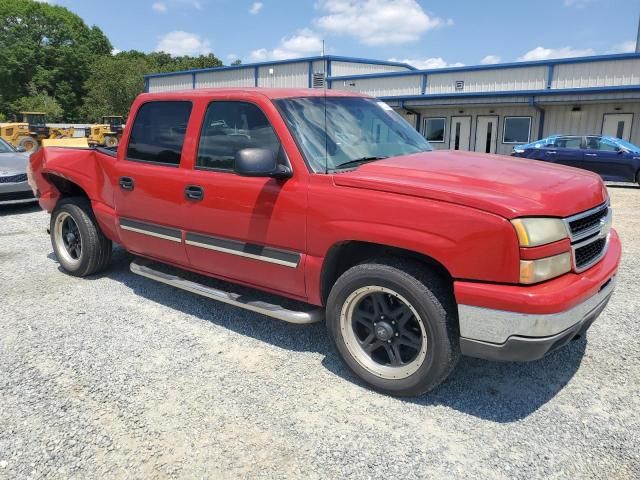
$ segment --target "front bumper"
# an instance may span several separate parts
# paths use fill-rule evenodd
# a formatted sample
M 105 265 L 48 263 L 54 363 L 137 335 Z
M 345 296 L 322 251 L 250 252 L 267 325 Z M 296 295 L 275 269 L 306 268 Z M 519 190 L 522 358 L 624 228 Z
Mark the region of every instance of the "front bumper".
M 493 360 L 508 361 L 526 361 L 539 359 L 549 352 L 563 346 L 586 331 L 605 308 L 614 290 L 616 282 L 615 276 L 621 255 L 620 243 L 616 231 L 612 230 L 609 249 L 601 261 L 589 269 L 579 274 L 569 274 L 533 287 L 479 284 L 469 285 L 462 283 L 456 285 L 456 295 L 459 305 L 460 345 L 463 355 Z M 491 301 L 499 307 L 488 308 L 489 296 L 492 291 L 494 296 Z M 469 300 L 477 300 L 474 305 Z
M 7 205 L 36 202 L 36 200 L 30 187 L 26 181 L 25 182 L 0 184 L 0 205 Z

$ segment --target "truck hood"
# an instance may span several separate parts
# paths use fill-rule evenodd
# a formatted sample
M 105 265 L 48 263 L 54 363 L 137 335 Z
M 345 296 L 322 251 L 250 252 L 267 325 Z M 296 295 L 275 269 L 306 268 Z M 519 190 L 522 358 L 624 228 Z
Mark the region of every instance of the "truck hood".
M 606 187 L 598 175 L 579 169 L 537 161 L 506 156 L 457 151 L 433 151 L 387 159 L 365 164 L 352 171 L 334 175 L 334 183 L 338 186 L 367 189 L 419 197 L 463 205 L 497 214 L 509 219 L 522 216 L 535 215 L 565 217 L 597 206 L 607 199 Z

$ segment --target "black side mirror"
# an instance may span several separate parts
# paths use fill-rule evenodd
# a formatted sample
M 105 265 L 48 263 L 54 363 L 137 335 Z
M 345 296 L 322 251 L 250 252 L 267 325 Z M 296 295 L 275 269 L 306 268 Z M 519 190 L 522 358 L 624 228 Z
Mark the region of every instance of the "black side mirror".
M 234 172 L 239 175 L 250 177 L 261 177 L 288 178 L 292 176 L 292 171 L 288 166 L 279 164 L 276 154 L 272 151 L 268 149 L 258 148 L 247 148 L 238 151 L 235 156 L 234 167 Z
M 16 146 L 16 152 L 22 153 L 26 152 L 26 148 L 22 146 L 18 146 L 17 148 Z

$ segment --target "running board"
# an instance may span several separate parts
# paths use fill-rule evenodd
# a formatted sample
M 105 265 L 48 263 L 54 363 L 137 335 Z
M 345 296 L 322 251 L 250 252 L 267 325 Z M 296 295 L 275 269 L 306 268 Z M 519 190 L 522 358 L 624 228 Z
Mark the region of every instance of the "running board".
M 309 324 L 324 321 L 324 311 L 318 308 L 307 311 L 298 311 L 290 310 L 280 306 L 261 301 L 244 301 L 242 295 L 213 288 L 153 269 L 143 260 L 135 260 L 130 265 L 131 271 L 136 274 L 186 291 L 261 314 L 290 323 L 299 324 Z

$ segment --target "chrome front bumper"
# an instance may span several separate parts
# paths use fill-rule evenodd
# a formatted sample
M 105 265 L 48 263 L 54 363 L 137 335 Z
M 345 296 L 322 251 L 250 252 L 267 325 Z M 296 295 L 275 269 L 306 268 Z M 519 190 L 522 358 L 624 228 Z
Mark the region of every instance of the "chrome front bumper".
M 482 308 L 466 305 L 459 305 L 460 344 L 463 355 L 495 360 L 514 361 L 534 360 L 542 357 L 548 352 L 564 345 L 588 329 L 592 323 L 605 308 L 615 288 L 616 278 L 612 277 L 597 293 L 582 303 L 566 311 L 552 314 L 530 314 Z

